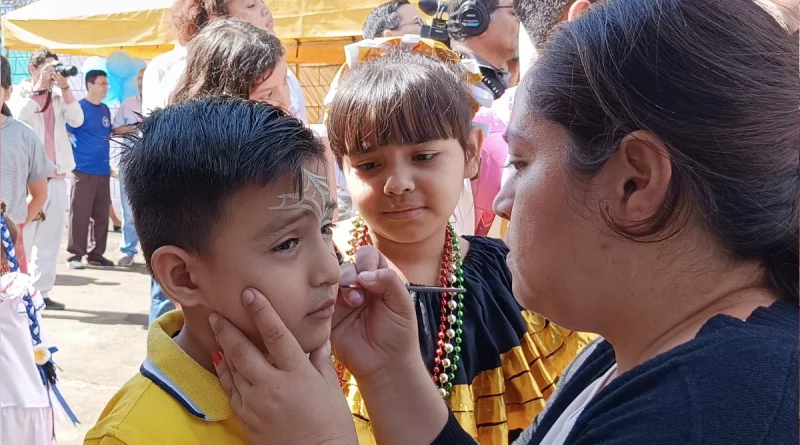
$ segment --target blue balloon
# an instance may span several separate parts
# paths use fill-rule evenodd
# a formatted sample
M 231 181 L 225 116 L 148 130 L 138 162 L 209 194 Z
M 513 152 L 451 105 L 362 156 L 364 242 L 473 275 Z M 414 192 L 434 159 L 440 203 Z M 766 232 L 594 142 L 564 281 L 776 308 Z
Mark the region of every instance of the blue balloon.
M 128 78 L 124 86 L 124 91 L 123 96 L 125 100 L 131 97 L 137 96 L 139 95 L 138 82 L 137 76 L 133 76 Z
M 108 73 L 112 76 L 124 79 L 130 76 L 135 68 L 133 59 L 124 51 L 115 51 L 109 55 L 107 63 L 108 69 Z
M 139 58 L 134 58 L 133 61 L 133 69 L 135 74 L 138 75 L 139 71 L 146 68 L 147 64 L 145 61 Z

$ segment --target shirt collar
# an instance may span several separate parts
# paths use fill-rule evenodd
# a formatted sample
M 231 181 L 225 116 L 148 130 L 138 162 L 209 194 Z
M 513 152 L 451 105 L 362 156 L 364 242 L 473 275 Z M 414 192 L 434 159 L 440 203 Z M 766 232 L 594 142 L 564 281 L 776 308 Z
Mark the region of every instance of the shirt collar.
M 173 337 L 184 327 L 184 317 L 182 311 L 173 311 L 157 319 L 149 329 L 147 344 L 147 358 L 140 368 L 140 372 L 179 402 L 191 414 L 208 421 L 220 421 L 235 417 L 229 401 L 222 388 L 217 377 L 198 364 L 175 343 Z

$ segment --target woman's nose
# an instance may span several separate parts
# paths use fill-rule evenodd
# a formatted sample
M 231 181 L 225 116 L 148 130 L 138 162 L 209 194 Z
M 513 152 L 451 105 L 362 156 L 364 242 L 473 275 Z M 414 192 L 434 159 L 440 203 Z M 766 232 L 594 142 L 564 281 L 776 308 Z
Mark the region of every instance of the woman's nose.
M 514 179 L 509 179 L 502 187 L 500 191 L 493 201 L 493 209 L 495 214 L 506 220 L 510 220 L 513 208 L 515 194 L 514 193 Z

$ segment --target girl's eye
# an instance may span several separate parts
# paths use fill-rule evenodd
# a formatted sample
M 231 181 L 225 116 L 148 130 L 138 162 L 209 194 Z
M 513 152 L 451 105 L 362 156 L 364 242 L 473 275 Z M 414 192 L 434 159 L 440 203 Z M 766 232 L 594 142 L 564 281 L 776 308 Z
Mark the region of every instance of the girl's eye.
M 283 253 L 290 252 L 296 250 L 299 244 L 300 240 L 299 238 L 292 238 L 285 241 L 279 245 L 274 249 L 277 252 Z
M 425 162 L 429 162 L 437 158 L 439 154 L 437 153 L 421 153 L 423 154 L 418 154 L 414 156 L 414 160 L 417 161 Z
M 369 171 L 375 169 L 373 168 L 377 168 L 378 164 L 374 162 L 365 162 L 367 163 L 360 164 L 355 166 L 356 169 L 363 172 Z

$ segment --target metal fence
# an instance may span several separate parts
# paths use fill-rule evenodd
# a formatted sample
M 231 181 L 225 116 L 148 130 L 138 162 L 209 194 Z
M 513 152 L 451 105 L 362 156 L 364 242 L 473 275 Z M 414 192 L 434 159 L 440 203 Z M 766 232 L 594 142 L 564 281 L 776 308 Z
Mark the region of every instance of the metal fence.
M 0 0 L 0 16 L 7 14 L 7 13 L 27 5 L 34 3 L 39 0 Z
M 12 83 L 17 84 L 29 76 L 27 68 L 31 53 L 19 51 L 10 51 L 4 50 L 3 53 L 9 60 L 11 66 L 12 76 Z M 0 0 L 0 17 L 12 11 L 27 5 L 34 3 L 39 0 Z

